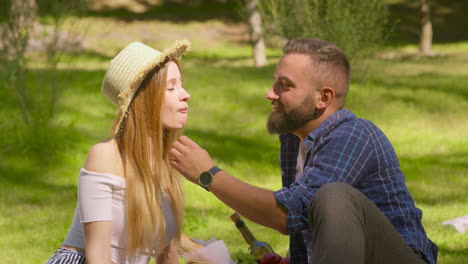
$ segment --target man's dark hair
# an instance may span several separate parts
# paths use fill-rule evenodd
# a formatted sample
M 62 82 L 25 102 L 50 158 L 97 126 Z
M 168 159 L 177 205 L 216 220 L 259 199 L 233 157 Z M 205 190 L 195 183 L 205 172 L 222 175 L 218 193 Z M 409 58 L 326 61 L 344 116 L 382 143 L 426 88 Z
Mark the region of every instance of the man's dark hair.
M 320 72 L 319 76 L 320 80 L 315 80 L 320 82 L 320 85 L 328 85 L 334 88 L 344 91 L 344 96 L 345 96 L 349 88 L 350 64 L 346 56 L 336 44 L 330 42 L 318 39 L 292 39 L 286 43 L 283 49 L 284 54 L 295 53 L 307 55 L 311 58 L 312 65 L 317 67 Z

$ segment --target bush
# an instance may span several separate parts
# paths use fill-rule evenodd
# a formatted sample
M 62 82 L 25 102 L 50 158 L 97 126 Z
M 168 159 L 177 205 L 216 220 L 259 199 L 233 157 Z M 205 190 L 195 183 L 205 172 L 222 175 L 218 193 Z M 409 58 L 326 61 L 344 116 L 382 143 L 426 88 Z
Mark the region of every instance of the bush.
M 382 45 L 388 33 L 388 26 L 387 11 L 381 0 L 291 0 L 287 1 L 281 0 L 259 0 L 258 8 L 263 18 L 267 38 L 278 37 L 287 39 L 298 38 L 318 38 L 333 42 L 339 46 L 349 58 L 364 56 L 378 47 Z

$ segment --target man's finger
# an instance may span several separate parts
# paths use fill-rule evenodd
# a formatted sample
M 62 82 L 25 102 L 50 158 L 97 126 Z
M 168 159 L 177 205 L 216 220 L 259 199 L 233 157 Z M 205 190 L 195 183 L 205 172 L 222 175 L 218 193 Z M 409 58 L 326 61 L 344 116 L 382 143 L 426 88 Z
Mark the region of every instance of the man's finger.
M 173 147 L 170 149 L 170 153 L 172 156 L 171 160 L 173 159 L 178 160 L 178 158 L 182 156 L 181 152 L 180 151 L 179 152 L 177 148 Z
M 179 164 L 177 160 L 175 159 L 171 159 L 170 162 L 171 166 L 173 166 L 177 171 L 179 168 Z
M 194 146 L 199 146 L 196 143 L 186 136 L 181 136 L 178 140 L 179 142 L 185 146 L 191 147 Z
M 178 151 L 178 152 L 182 154 L 182 153 L 186 152 L 187 148 L 187 146 L 182 143 L 179 140 L 175 141 L 172 145 L 172 149 L 174 149 Z

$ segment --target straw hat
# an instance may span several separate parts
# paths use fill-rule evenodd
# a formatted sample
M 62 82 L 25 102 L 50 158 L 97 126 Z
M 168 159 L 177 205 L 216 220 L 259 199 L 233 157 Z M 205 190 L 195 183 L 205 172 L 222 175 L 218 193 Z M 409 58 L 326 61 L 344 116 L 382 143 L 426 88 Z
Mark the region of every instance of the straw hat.
M 189 50 L 191 44 L 186 40 L 176 41 L 171 47 L 170 47 L 161 52 L 139 42 L 134 42 L 130 44 L 116 55 L 112 60 L 104 78 L 101 89 L 104 94 L 112 103 L 118 107 L 118 116 L 113 128 L 115 136 L 118 134 L 121 128 L 122 122 L 126 115 L 130 104 L 137 89 L 150 71 L 158 66 L 162 67 L 171 59 L 180 59 L 185 52 Z

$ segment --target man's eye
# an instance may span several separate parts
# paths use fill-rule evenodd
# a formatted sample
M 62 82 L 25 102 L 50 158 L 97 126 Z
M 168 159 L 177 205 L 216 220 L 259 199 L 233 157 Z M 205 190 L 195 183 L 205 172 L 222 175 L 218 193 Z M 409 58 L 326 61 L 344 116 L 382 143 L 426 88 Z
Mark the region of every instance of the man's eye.
M 279 84 L 280 87 L 283 88 L 287 88 L 291 87 L 291 84 L 289 82 L 285 81 L 280 81 Z

